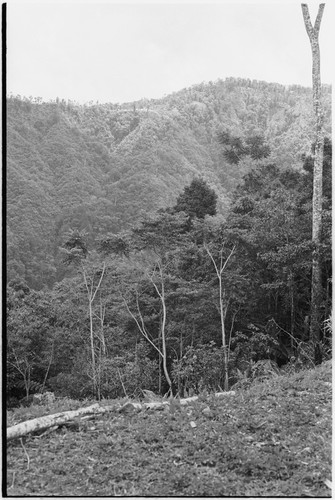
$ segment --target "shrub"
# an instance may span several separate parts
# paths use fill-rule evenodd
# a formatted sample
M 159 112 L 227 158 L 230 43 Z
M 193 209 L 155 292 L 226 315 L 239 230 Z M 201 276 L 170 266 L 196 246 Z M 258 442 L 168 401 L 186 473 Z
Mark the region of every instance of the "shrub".
M 136 353 L 125 353 L 125 355 L 104 360 L 101 372 L 101 396 L 105 398 L 114 398 L 126 396 L 138 397 L 142 395 L 142 389 L 148 389 L 154 391 L 158 390 L 158 363 L 148 358 L 148 347 L 143 344 L 139 344 L 136 348 Z
M 92 388 L 91 383 L 88 377 L 83 374 L 73 373 L 65 373 L 61 372 L 56 376 L 49 379 L 49 384 L 56 396 L 60 397 L 64 397 L 76 399 L 80 399 L 91 396 L 92 392 Z
M 243 379 L 246 380 L 255 378 L 253 371 L 257 362 L 261 360 L 270 360 L 276 357 L 276 353 L 279 345 L 279 342 L 269 333 L 264 332 L 259 328 L 252 324 L 248 324 L 248 330 L 244 333 L 240 332 L 236 332 L 231 342 L 231 347 L 232 351 L 229 356 L 230 362 L 230 380 L 232 384 L 235 384 Z
M 125 396 L 140 396 L 143 389 L 157 390 L 158 370 L 158 366 L 157 362 L 150 360 L 147 355 L 148 351 L 147 346 L 140 344 L 136 347 L 136 352 L 128 352 L 121 356 L 115 356 L 105 357 L 96 361 L 96 372 L 98 391 L 98 398 L 102 398 L 111 399 Z M 78 354 L 71 373 L 61 373 L 49 380 L 49 384 L 55 392 L 57 396 L 64 396 L 72 398 L 88 398 L 93 396 L 93 392 L 91 372 L 91 368 L 88 358 L 85 363 L 85 353 Z
M 215 342 L 211 342 L 208 344 L 201 344 L 196 347 L 190 346 L 186 349 L 186 352 L 180 360 L 174 362 L 172 368 L 172 378 L 173 382 L 177 387 L 180 396 L 189 395 L 203 391 L 201 390 L 214 391 L 219 389 L 223 386 L 224 378 L 224 360 L 223 349 L 216 347 Z

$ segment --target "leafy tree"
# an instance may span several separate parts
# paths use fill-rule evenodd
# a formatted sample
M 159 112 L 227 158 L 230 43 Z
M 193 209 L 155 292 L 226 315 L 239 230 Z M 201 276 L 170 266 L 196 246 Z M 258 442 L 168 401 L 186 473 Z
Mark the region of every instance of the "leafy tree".
M 7 389 L 9 395 L 22 396 L 22 388 L 27 399 L 31 392 L 42 392 L 47 385 L 47 380 L 54 361 L 54 349 L 55 339 L 54 332 L 55 314 L 50 295 L 46 293 L 29 290 L 25 283 L 13 281 L 7 287 Z
M 228 131 L 223 131 L 218 134 L 218 140 L 224 147 L 224 156 L 229 163 L 236 165 L 238 165 L 244 156 L 250 156 L 254 160 L 259 160 L 263 158 L 267 158 L 270 154 L 270 148 L 265 143 L 264 137 L 258 135 L 249 137 L 244 140 L 240 137 L 234 136 Z
M 274 166 L 264 165 L 250 172 L 235 193 L 235 200 L 229 220 L 229 226 L 240 243 L 238 261 L 244 264 L 248 279 L 247 297 L 248 311 L 243 304 L 241 311 L 249 321 L 266 328 L 267 323 L 273 318 L 279 326 L 279 339 L 282 354 L 277 358 L 282 362 L 288 359 L 301 340 L 308 338 L 308 322 L 310 302 L 310 286 L 312 259 L 311 230 L 311 178 L 303 173 L 291 170 L 282 172 Z M 329 309 L 329 288 L 327 284 L 330 274 L 329 264 L 330 238 L 325 233 L 323 243 L 324 267 L 324 290 L 328 296 L 323 305 Z M 237 315 L 238 329 L 243 330 L 247 325 L 242 326 Z M 325 198 L 325 208 L 330 203 Z
M 236 331 L 231 343 L 232 351 L 230 359 L 232 378 L 242 379 L 241 375 L 244 374 L 244 378 L 248 378 L 248 375 L 251 374 L 253 366 L 260 360 L 271 360 L 275 358 L 275 354 L 279 348 L 278 337 L 274 331 L 266 331 L 266 329 L 262 329 L 250 323 L 246 327 L 243 333 L 239 331 Z
M 172 208 L 176 212 L 184 212 L 192 219 L 197 218 L 202 219 L 207 215 L 215 215 L 216 213 L 217 195 L 213 189 L 211 189 L 203 179 L 199 178 L 193 180 L 190 185 L 185 187 L 183 192 L 179 196 L 176 205 Z

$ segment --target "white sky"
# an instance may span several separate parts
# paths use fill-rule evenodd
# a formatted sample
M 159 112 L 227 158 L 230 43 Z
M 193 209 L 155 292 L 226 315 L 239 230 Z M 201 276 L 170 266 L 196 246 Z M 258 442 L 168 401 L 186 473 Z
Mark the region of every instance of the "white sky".
M 7 90 L 12 93 L 48 99 L 63 98 L 79 101 L 124 102 L 145 98 L 157 98 L 197 83 L 229 77 L 241 77 L 288 84 L 311 86 L 312 61 L 310 43 L 305 29 L 299 0 L 255 2 L 247 1 L 179 1 L 175 3 L 165 1 L 143 2 L 139 0 L 131 3 L 66 1 L 50 3 L 44 0 L 40 3 L 9 1 L 7 5 Z M 334 63 L 334 8 L 331 1 L 326 4 L 320 30 L 321 76 L 323 83 L 332 83 Z M 307 0 L 313 25 L 319 2 Z

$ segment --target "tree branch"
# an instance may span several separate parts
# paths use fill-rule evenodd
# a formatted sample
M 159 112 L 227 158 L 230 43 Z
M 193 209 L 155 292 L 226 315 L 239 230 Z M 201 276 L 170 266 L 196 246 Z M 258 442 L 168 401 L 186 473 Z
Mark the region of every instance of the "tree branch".
M 306 30 L 309 37 L 311 39 L 314 29 L 310 18 L 308 6 L 307 4 L 301 4 L 302 11 L 305 25 Z
M 317 34 L 319 31 L 325 5 L 324 3 L 323 3 L 319 5 L 319 8 L 316 20 L 314 25 L 314 29 Z
M 222 275 L 222 273 L 227 265 L 228 263 L 228 262 L 233 254 L 235 250 L 236 246 L 237 245 L 234 245 L 224 264 L 220 272 Z
M 123 296 L 122 297 L 123 301 L 129 313 L 136 323 L 137 326 L 140 332 L 156 350 L 163 359 L 163 355 L 161 352 L 149 337 L 147 331 L 146 331 L 142 315 L 140 312 L 139 307 L 138 305 L 138 309 L 143 328 L 142 327 L 135 316 L 130 309 L 127 302 Z M 138 297 L 137 299 L 137 305 L 138 303 Z
M 92 297 L 91 302 L 93 302 L 95 298 L 96 294 L 100 287 L 104 274 L 106 265 L 105 266 L 105 262 L 104 261 L 103 266 L 103 267 L 102 271 L 98 284 L 94 293 Z M 93 285 L 92 283 L 92 287 L 93 289 Z
M 307 33 L 311 41 L 316 40 L 317 40 L 321 22 L 325 5 L 324 3 L 319 5 L 319 8 L 317 16 L 315 21 L 314 28 L 311 21 L 309 12 L 308 5 L 303 3 L 301 6 L 302 9 L 305 26 Z
M 211 259 L 213 264 L 216 271 L 217 276 L 219 277 L 220 275 L 220 273 L 217 266 L 214 258 L 207 245 L 204 245 L 204 247 L 207 253 Z

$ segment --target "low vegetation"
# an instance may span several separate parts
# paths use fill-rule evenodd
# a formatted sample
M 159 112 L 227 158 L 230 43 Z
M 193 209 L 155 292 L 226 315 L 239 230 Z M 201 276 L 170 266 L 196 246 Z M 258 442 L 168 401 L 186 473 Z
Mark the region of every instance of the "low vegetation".
M 307 369 L 291 374 L 273 374 L 263 381 L 255 380 L 249 387 L 237 389 L 235 395 L 217 399 L 211 394 L 202 393 L 198 400 L 182 407 L 175 398 L 168 406 L 153 410 L 131 411 L 131 405 L 128 413 L 111 412 L 93 417 L 89 420 L 75 422 L 72 426 L 62 427 L 8 442 L 7 489 L 8 496 L 51 496 L 55 495 L 90 496 L 296 496 L 331 497 L 331 360 L 313 369 Z M 7 426 L 43 415 L 89 406 L 91 401 L 78 401 L 62 398 L 46 406 L 21 407 L 8 412 Z M 100 405 L 111 403 L 103 400 Z

